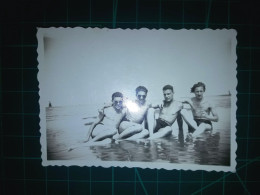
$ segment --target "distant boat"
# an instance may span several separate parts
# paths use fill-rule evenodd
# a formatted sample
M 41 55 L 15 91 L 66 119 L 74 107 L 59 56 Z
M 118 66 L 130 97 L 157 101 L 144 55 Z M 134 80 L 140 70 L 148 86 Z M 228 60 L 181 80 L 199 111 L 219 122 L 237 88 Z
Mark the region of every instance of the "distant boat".
M 227 94 L 223 94 L 219 96 L 231 96 L 231 92 L 229 90 Z
M 47 107 L 52 107 L 52 105 L 50 101 L 49 102 L 49 106 Z

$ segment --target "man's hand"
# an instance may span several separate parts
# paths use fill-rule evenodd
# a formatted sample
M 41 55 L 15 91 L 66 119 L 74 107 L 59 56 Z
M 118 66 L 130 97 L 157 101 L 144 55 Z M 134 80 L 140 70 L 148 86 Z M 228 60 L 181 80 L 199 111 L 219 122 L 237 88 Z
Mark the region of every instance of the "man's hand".
M 85 141 L 84 142 L 84 143 L 88 142 L 90 138 L 90 134 L 88 134 Z
M 108 102 L 110 103 L 104 103 L 102 110 L 103 109 L 104 109 L 112 106 L 112 102 Z
M 181 102 L 184 104 L 190 104 L 191 106 L 191 102 L 189 100 L 185 100 Z
M 101 115 L 101 117 L 104 113 L 104 109 L 112 106 L 112 102 L 108 103 L 104 103 L 103 107 L 99 109 L 98 110 L 99 115 Z
M 98 111 L 99 115 L 103 115 L 104 113 L 104 108 L 102 109 L 98 109 Z
M 184 104 L 188 104 L 191 108 L 192 109 L 194 109 L 192 104 L 191 100 L 184 100 L 183 102 L 182 100 L 183 107 L 185 107 Z

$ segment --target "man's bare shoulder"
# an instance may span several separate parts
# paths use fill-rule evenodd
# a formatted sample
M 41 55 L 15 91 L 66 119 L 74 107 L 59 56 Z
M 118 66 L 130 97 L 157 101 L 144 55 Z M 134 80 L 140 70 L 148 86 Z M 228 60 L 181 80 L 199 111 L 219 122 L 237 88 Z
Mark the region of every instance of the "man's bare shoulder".
M 150 108 L 154 107 L 154 104 L 150 102 L 146 102 L 144 106 L 148 108 Z
M 215 107 L 214 102 L 213 104 L 212 100 L 208 99 L 210 98 L 205 97 L 204 102 L 207 106 L 213 108 L 211 107 Z
M 160 102 L 152 102 L 154 103 L 149 102 L 149 108 L 155 108 L 156 109 L 161 107 L 162 105 L 162 103 Z
M 107 106 L 104 110 L 105 115 L 107 113 L 112 113 L 117 114 L 117 113 L 114 107 L 112 106 L 108 107 Z
M 122 114 L 126 114 L 127 110 L 127 107 L 123 107 L 122 110 Z
M 108 107 L 104 108 L 103 113 L 105 115 L 110 115 L 117 112 L 115 110 L 112 106 L 110 107 Z
M 183 107 L 183 103 L 181 101 L 175 100 L 174 103 L 174 108 L 179 110 L 180 109 L 184 108 Z
M 179 100 L 175 100 L 175 104 L 178 106 L 182 106 L 183 103 L 180 101 Z

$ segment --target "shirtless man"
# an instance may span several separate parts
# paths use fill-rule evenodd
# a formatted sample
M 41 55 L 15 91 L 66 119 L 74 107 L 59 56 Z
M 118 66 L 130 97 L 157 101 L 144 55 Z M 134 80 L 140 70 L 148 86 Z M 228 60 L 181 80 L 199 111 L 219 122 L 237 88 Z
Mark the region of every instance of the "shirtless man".
M 199 82 L 198 83 L 193 85 L 191 89 L 191 93 L 194 93 L 195 97 L 192 98 L 183 102 L 184 103 L 189 104 L 191 108 L 191 112 L 184 108 L 181 112 L 184 120 L 187 124 L 189 129 L 189 133 L 187 138 L 190 138 L 195 137 L 207 130 L 212 130 L 212 121 L 214 122 L 218 122 L 218 115 L 213 105 L 204 97 L 204 93 L 206 89 L 205 83 Z
M 119 92 L 116 92 L 112 94 L 112 105 L 104 107 L 101 112 L 99 112 L 100 116 L 99 117 L 90 127 L 86 137 L 86 142 L 92 143 L 98 141 L 105 140 L 105 139 L 111 142 L 111 140 L 112 136 L 116 134 L 118 132 L 118 128 L 121 121 L 125 115 L 126 114 L 126 110 L 123 106 L 123 94 Z
M 159 114 L 159 118 L 155 120 L 152 121 L 154 121 L 153 125 L 149 125 L 149 126 L 154 128 L 149 128 L 150 135 L 150 139 L 153 139 L 163 137 L 168 135 L 173 132 L 171 127 L 176 120 L 177 119 L 178 121 L 179 129 L 182 130 L 182 119 L 180 113 L 180 112 L 183 107 L 182 103 L 178 101 L 175 101 L 173 97 L 174 93 L 173 86 L 169 85 L 167 85 L 163 87 L 163 89 L 164 101 L 162 106 L 161 106 Z M 153 115 L 155 114 L 149 111 L 149 115 L 155 116 Z M 152 116 L 148 116 L 149 118 Z
M 143 86 L 140 86 L 136 88 L 136 95 L 137 99 L 134 102 L 129 100 L 126 100 L 125 104 L 127 109 L 126 115 L 120 124 L 119 129 L 119 134 L 114 136 L 115 139 L 119 139 L 134 140 L 146 137 L 150 133 L 146 130 L 142 124 L 144 122 L 146 122 L 146 117 L 148 109 L 152 106 L 151 104 L 147 103 L 146 98 L 148 90 Z

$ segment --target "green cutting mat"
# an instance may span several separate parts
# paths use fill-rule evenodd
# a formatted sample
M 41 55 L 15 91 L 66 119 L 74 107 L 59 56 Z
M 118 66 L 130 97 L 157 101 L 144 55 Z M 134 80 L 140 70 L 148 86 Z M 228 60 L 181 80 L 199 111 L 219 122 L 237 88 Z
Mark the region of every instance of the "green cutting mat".
M 260 142 L 260 124 L 256 121 L 260 119 L 258 78 L 260 67 L 260 26 L 257 18 L 260 8 L 258 1 L 220 0 L 216 1 L 198 0 L 175 1 L 171 0 L 109 0 L 105 1 L 95 0 L 58 0 L 28 0 L 12 1 L 0 2 L 0 15 L 1 19 L 0 36 L 1 120 L 1 173 L 0 194 L 138 194 L 258 194 L 258 186 L 260 182 L 259 170 Z M 238 33 L 237 58 L 238 97 L 237 124 L 237 173 L 232 173 L 197 171 L 174 171 L 127 168 L 47 167 L 41 167 L 41 161 L 39 123 L 39 117 L 37 69 L 37 49 L 36 27 L 73 27 L 77 26 L 88 27 L 129 28 L 142 28 L 203 29 L 207 28 L 216 29 L 236 29 Z

